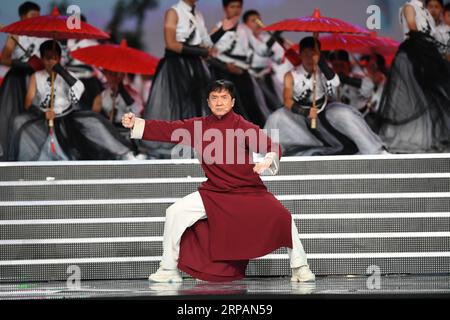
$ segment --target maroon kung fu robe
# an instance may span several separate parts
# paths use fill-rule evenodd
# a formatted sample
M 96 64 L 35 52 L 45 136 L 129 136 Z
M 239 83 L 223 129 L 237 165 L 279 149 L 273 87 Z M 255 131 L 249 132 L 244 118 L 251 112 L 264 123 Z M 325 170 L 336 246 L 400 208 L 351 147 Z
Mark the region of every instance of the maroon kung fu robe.
M 143 139 L 155 141 L 179 143 L 193 147 L 199 155 L 202 168 L 207 179 L 199 188 L 207 216 L 207 220 L 201 220 L 186 231 L 182 237 L 178 265 L 179 269 L 198 279 L 209 281 L 231 281 L 244 278 L 248 260 L 266 255 L 281 247 L 292 248 L 291 227 L 292 217 L 289 211 L 269 192 L 258 174 L 253 171 L 254 164 L 252 156 L 253 152 L 261 153 L 276 152 L 280 157 L 281 153 L 280 145 L 273 143 L 257 126 L 231 111 L 220 119 L 213 115 L 206 117 L 175 121 L 146 120 Z M 228 129 L 254 130 L 260 134 L 257 145 L 248 139 L 225 139 Z M 209 132 L 222 133 L 224 139 L 223 148 L 215 148 L 215 152 L 210 152 L 217 138 L 213 138 L 206 133 L 209 128 Z M 178 129 L 182 129 L 184 133 L 189 133 L 191 139 L 183 139 L 180 134 L 171 135 Z M 238 156 L 238 152 L 245 154 L 245 163 Z M 227 161 L 227 155 L 235 161 Z M 218 156 L 222 152 L 223 157 Z

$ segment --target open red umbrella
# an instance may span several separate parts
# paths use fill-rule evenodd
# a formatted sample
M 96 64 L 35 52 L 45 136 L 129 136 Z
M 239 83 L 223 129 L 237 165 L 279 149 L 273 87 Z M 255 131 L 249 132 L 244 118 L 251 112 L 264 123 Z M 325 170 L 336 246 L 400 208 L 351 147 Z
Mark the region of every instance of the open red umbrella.
M 321 16 L 320 10 L 316 8 L 312 16 L 303 17 L 283 20 L 265 27 L 264 30 L 269 31 L 307 32 L 312 32 L 317 40 L 319 33 L 338 33 L 361 34 L 371 34 L 368 30 L 353 24 L 348 23 L 339 19 Z M 317 126 L 317 113 L 318 111 L 316 105 L 316 71 L 313 74 L 314 79 L 313 80 L 314 85 L 313 88 L 313 103 L 310 114 L 311 122 L 311 128 L 315 129 Z
M 72 39 L 107 39 L 111 37 L 104 32 L 94 27 L 87 23 L 80 21 L 80 28 L 70 28 L 68 22 L 69 17 L 65 16 L 61 16 L 57 8 L 55 7 L 50 15 L 30 18 L 16 22 L 0 29 L 0 32 L 33 37 L 46 38 L 51 38 L 55 40 Z M 50 135 L 49 136 L 52 154 L 56 156 L 56 140 L 53 129 L 54 127 L 54 120 L 49 120 Z M 51 80 L 51 95 L 50 110 L 53 110 L 54 106 L 54 85 L 55 73 L 52 71 Z
M 323 50 L 326 51 L 345 50 L 352 53 L 369 54 L 374 52 L 383 53 L 391 53 L 396 51 L 399 47 L 400 43 L 390 38 L 384 37 L 378 37 L 376 33 L 371 33 L 370 36 L 363 35 L 343 34 L 335 34 L 324 36 L 319 38 Z M 299 51 L 298 43 L 294 48 L 295 50 Z
M 112 71 L 119 72 L 136 74 L 151 75 L 155 73 L 159 60 L 159 59 L 144 52 L 127 46 L 127 42 L 123 40 L 120 45 L 109 44 L 93 46 L 80 49 L 71 52 L 72 57 L 85 63 Z
M 108 34 L 98 29 L 87 23 L 80 21 L 80 28 L 69 28 L 68 21 L 69 17 L 60 15 L 59 10 L 55 7 L 50 15 L 35 17 L 19 21 L 9 25 L 0 29 L 0 32 L 33 37 L 46 38 L 51 38 L 55 40 L 74 39 L 107 39 L 111 37 Z
M 369 31 L 356 25 L 348 23 L 339 19 L 321 16 L 320 10 L 316 8 L 312 16 L 303 17 L 283 20 L 265 27 L 264 30 L 269 31 L 277 31 L 300 32 L 325 33 L 339 33 L 362 34 L 369 34 Z

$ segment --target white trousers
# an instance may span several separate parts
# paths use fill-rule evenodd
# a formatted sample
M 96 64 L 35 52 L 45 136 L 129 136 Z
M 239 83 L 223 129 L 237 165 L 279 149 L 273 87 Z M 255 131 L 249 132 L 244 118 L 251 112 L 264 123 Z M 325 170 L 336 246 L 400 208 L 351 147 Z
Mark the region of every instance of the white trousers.
M 168 270 L 173 270 L 177 269 L 181 238 L 186 229 L 192 226 L 198 221 L 207 218 L 206 212 L 203 203 L 200 193 L 197 191 L 177 201 L 166 210 L 166 220 L 164 228 L 163 247 L 163 255 L 161 263 L 161 267 Z M 303 247 L 300 241 L 298 231 L 293 219 L 292 220 L 292 236 L 293 248 L 287 248 L 290 261 L 290 268 L 296 268 L 307 265 L 307 258 Z

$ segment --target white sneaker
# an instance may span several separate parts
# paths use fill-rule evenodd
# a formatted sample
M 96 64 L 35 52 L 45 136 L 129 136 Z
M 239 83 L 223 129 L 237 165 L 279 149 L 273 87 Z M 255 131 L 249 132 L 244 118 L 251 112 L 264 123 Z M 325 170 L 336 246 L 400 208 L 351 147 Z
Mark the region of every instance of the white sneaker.
M 161 267 L 156 271 L 156 272 L 149 276 L 149 280 L 154 282 L 163 283 L 181 283 L 183 280 L 178 270 L 166 270 Z
M 376 154 L 380 155 L 391 155 L 391 153 L 385 148 L 384 148 L 379 152 Z
M 130 151 L 130 152 L 127 153 L 122 156 L 121 160 L 123 160 L 132 161 L 137 160 L 137 159 L 134 154 L 134 153 Z
M 291 281 L 294 282 L 314 282 L 315 280 L 315 276 L 311 271 L 308 265 L 292 269 L 292 274 Z
M 147 160 L 147 155 L 142 153 L 140 153 L 135 156 L 137 160 Z

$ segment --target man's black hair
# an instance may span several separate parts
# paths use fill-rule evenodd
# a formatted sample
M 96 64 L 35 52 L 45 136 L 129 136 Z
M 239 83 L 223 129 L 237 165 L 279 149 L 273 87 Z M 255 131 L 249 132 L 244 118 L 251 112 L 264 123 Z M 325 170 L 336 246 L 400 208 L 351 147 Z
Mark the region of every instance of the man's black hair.
M 251 16 L 256 15 L 260 17 L 260 15 L 258 11 L 253 9 L 246 11 L 243 15 L 243 22 L 246 23 Z
M 33 2 L 28 1 L 23 3 L 19 6 L 18 12 L 19 16 L 23 16 L 28 14 L 31 11 L 39 11 L 39 13 L 41 9 L 39 5 Z
M 218 80 L 211 82 L 208 88 L 208 97 L 210 93 L 215 92 L 228 91 L 228 92 L 234 100 L 236 97 L 236 89 L 234 83 L 230 81 L 226 80 Z
M 444 13 L 449 12 L 450 12 L 450 2 L 448 3 L 444 6 Z
M 300 49 L 300 53 L 309 48 L 310 49 L 315 49 L 317 43 L 317 48 L 318 48 L 320 52 L 321 48 L 321 44 L 319 40 L 314 38 L 315 37 L 304 37 L 299 43 Z
M 223 6 L 224 8 L 228 6 L 230 3 L 235 2 L 240 2 L 242 6 L 243 4 L 243 0 L 222 0 Z
M 333 51 L 329 56 L 329 60 L 331 61 L 335 61 L 336 60 L 341 61 L 350 62 L 350 57 L 348 52 L 344 50 Z
M 427 6 L 431 1 L 435 1 L 439 2 L 442 7 L 444 7 L 444 3 L 443 0 L 425 0 L 425 6 Z
M 48 51 L 56 51 L 57 55 L 61 57 L 62 51 L 61 47 L 57 41 L 53 40 L 48 40 L 44 42 L 43 42 L 40 47 L 39 49 L 41 57 L 44 57 L 45 52 Z

